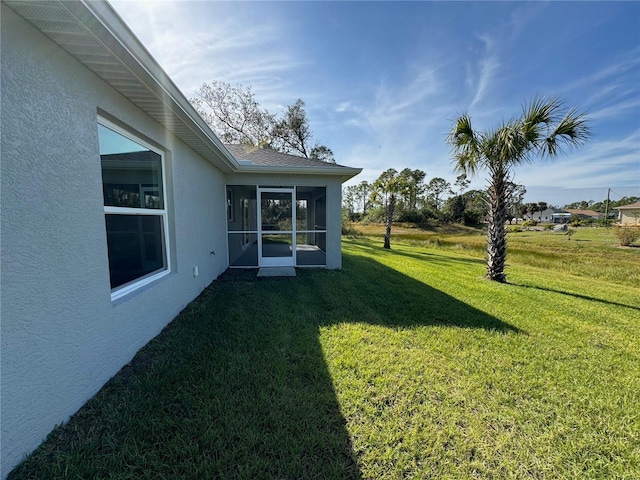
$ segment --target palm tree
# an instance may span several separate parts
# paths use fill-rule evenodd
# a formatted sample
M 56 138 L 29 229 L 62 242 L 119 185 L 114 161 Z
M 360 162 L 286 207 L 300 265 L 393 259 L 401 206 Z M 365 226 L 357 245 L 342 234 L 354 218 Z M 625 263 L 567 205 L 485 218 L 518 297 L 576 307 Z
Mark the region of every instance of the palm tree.
M 408 186 L 406 180 L 395 169 L 391 168 L 383 172 L 373 184 L 372 198 L 376 199 L 384 195 L 385 217 L 385 221 L 386 227 L 383 247 L 387 249 L 391 248 L 390 242 L 392 225 L 394 220 L 395 210 L 398 195 L 404 194 L 407 190 Z
M 487 245 L 487 279 L 506 283 L 505 269 L 507 248 L 506 237 L 506 223 L 508 216 L 508 186 L 513 168 L 519 165 L 532 162 L 538 157 L 553 157 L 561 153 L 564 146 L 575 147 L 585 142 L 590 133 L 584 113 L 578 113 L 576 109 L 565 110 L 561 101 L 556 98 L 549 99 L 535 98 L 529 105 L 524 104 L 521 116 L 512 119 L 495 130 L 481 131 L 473 131 L 469 115 L 464 114 L 456 120 L 448 137 L 448 142 L 452 148 L 456 171 L 467 174 L 473 174 L 482 168 L 489 171 L 488 199 L 489 207 Z

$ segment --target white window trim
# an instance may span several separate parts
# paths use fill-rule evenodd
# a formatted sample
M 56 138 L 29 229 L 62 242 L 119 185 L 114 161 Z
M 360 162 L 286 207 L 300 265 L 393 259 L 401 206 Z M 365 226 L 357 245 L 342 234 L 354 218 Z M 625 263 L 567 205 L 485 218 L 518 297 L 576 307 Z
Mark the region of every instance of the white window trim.
M 160 216 L 162 219 L 166 268 L 160 271 L 143 276 L 136 280 L 122 286 L 117 287 L 111 290 L 111 301 L 117 300 L 171 273 L 172 272 L 170 243 L 167 201 L 166 168 L 165 155 L 164 151 L 146 142 L 134 134 L 124 129 L 118 125 L 98 115 L 97 118 L 97 123 L 152 151 L 161 156 L 163 204 L 164 209 L 153 209 L 124 207 L 104 206 L 105 219 L 107 214 L 138 215 L 145 215 Z

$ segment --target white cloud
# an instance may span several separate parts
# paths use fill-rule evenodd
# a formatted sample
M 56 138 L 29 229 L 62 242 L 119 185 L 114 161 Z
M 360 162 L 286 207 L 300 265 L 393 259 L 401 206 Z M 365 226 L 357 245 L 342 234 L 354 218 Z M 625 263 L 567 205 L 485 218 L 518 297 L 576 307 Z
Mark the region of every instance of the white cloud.
M 640 129 L 623 138 L 601 141 L 593 141 L 564 157 L 560 157 L 552 162 L 540 162 L 536 165 L 524 167 L 517 170 L 518 183 L 533 186 L 547 186 L 562 185 L 569 188 L 581 188 L 616 186 L 640 186 Z
M 479 60 L 477 68 L 478 73 L 474 78 L 473 74 L 468 80 L 468 84 L 475 88 L 475 93 L 468 110 L 473 110 L 475 106 L 484 100 L 489 90 L 493 87 L 493 83 L 496 77 L 501 65 L 498 54 L 496 42 L 488 34 L 478 36 L 484 45 L 484 56 Z
M 345 101 L 346 102 L 341 102 L 335 109 L 336 112 L 341 113 L 349 111 L 351 108 L 351 102 Z
M 282 40 L 284 30 L 275 22 L 245 23 L 235 15 L 229 4 L 210 2 L 189 2 L 187 7 L 184 2 L 132 2 L 118 0 L 111 2 L 130 27 L 187 97 L 191 96 L 200 85 L 214 79 L 251 86 L 255 94 L 259 94 L 266 107 L 276 99 L 283 97 L 279 93 L 290 85 L 288 79 L 293 71 L 309 66 L 310 61 L 295 58 Z

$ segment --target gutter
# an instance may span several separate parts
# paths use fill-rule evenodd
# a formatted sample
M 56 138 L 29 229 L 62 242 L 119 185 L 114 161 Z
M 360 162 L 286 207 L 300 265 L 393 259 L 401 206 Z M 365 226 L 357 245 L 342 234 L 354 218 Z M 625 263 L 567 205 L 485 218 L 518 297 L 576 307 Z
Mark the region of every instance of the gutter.
M 330 175 L 341 176 L 345 181 L 361 173 L 362 168 L 343 167 L 345 166 L 335 167 L 331 166 L 325 167 L 282 166 L 262 165 L 250 164 L 252 165 L 241 165 L 236 169 L 234 173 L 255 173 L 278 174 L 307 175 Z

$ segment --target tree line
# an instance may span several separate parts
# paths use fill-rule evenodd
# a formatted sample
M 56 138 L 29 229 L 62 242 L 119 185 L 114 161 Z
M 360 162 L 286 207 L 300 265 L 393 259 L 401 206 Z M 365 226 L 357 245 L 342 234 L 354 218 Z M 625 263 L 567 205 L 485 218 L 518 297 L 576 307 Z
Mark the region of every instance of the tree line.
M 386 222 L 389 216 L 389 203 L 393 201 L 393 212 L 392 219 L 396 221 L 423 224 L 433 221 L 444 223 L 460 223 L 473 226 L 482 224 L 488 212 L 488 207 L 486 190 L 469 189 L 470 181 L 466 174 L 459 175 L 453 184 L 440 177 L 434 177 L 427 181 L 427 173 L 419 169 L 413 170 L 406 168 L 399 172 L 394 169 L 385 170 L 374 182 L 363 181 L 356 185 L 343 187 L 343 204 L 345 219 L 351 221 Z M 523 186 L 509 182 L 509 208 L 515 218 L 522 209 L 522 203 L 526 190 Z
M 598 212 L 603 213 L 608 209 L 609 213 L 614 208 L 625 205 L 631 204 L 640 201 L 640 197 L 634 196 L 625 196 L 617 200 L 609 200 L 605 199 L 599 202 L 594 202 L 593 200 L 574 202 L 563 206 L 562 209 L 573 209 L 592 210 Z
M 425 224 L 432 220 L 441 223 L 459 223 L 471 226 L 477 226 L 484 223 L 488 210 L 486 190 L 468 189 L 469 181 L 465 174 L 459 175 L 453 185 L 439 176 L 426 181 L 427 174 L 423 170 L 405 168 L 399 172 L 394 169 L 385 170 L 374 182 L 363 181 L 343 188 L 343 207 L 345 220 L 352 222 L 385 222 L 388 216 L 387 207 L 392 195 L 394 195 L 393 221 Z M 532 218 L 536 213 L 552 209 L 556 211 L 565 211 L 569 209 L 588 209 L 596 212 L 613 214 L 615 208 L 640 201 L 640 196 L 625 196 L 617 200 L 603 200 L 597 203 L 592 200 L 575 202 L 559 207 L 543 201 L 522 203 L 526 190 L 525 186 L 508 182 L 507 208 L 509 225 L 518 219 Z

